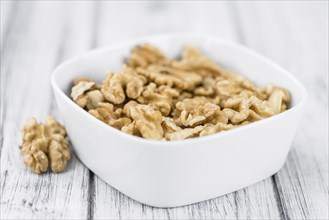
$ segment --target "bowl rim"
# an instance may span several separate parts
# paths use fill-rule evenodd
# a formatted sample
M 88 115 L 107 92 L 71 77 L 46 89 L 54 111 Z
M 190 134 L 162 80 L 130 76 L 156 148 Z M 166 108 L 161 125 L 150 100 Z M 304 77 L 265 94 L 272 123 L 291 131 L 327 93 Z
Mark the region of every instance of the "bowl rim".
M 303 107 L 307 100 L 308 96 L 307 91 L 303 85 L 291 74 L 286 70 L 274 62 L 262 55 L 245 46 L 227 39 L 212 36 L 207 34 L 179 32 L 170 33 L 146 36 L 125 41 L 121 43 L 104 47 L 97 48 L 84 52 L 65 61 L 58 65 L 51 73 L 51 83 L 54 93 L 56 93 L 72 106 L 76 110 L 81 112 L 94 123 L 95 123 L 112 132 L 125 138 L 132 140 L 130 141 L 144 142 L 145 144 L 149 144 L 161 146 L 166 145 L 166 147 L 171 146 L 175 146 L 178 144 L 188 144 L 192 142 L 199 142 L 208 141 L 229 135 L 233 135 L 251 127 L 260 126 L 265 123 L 270 123 L 278 118 L 283 117 L 291 112 Z M 151 39 L 154 40 L 164 38 L 185 37 L 197 37 L 210 39 L 213 42 L 226 44 L 231 47 L 235 47 L 248 53 L 266 64 L 271 66 L 289 78 L 296 86 L 298 91 L 301 95 L 301 99 L 297 104 L 285 111 L 276 115 L 245 125 L 232 129 L 205 136 L 199 137 L 189 138 L 181 140 L 174 140 L 170 141 L 162 140 L 152 140 L 128 134 L 110 126 L 94 117 L 71 100 L 57 84 L 57 73 L 64 67 L 86 56 L 90 56 L 104 52 L 113 50 L 130 45 L 147 41 Z

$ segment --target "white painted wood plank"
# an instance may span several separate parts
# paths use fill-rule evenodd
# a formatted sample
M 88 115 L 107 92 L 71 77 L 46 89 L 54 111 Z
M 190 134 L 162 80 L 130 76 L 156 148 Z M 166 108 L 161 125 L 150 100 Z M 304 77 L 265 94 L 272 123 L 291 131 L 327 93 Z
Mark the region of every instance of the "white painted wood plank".
M 207 33 L 220 37 L 237 41 L 241 41 L 234 26 L 234 24 L 231 5 L 224 2 L 214 2 L 208 3 L 196 2 L 192 4 L 184 2 L 172 2 L 166 3 L 162 2 L 124 3 L 119 3 L 107 2 L 100 5 L 99 27 L 98 28 L 96 46 L 104 46 L 141 36 L 166 32 L 185 31 Z M 91 186 L 95 192 L 92 201 L 92 212 L 95 219 L 223 219 L 250 218 L 279 219 L 281 214 L 278 198 L 271 178 L 247 188 L 231 194 L 196 204 L 177 208 L 163 209 L 143 205 L 127 197 L 110 186 L 96 176 Z
M 90 47 L 92 35 L 90 29 L 93 16 L 90 3 L 84 4 L 77 8 L 72 4 L 60 2 L 39 2 L 15 2 L 13 6 L 16 13 L 13 20 L 9 20 L 11 26 L 10 31 L 7 35 L 6 44 L 3 49 L 3 67 L 1 71 L 2 79 L 1 98 L 4 102 L 3 111 L 4 109 L 3 138 L 1 157 L 1 189 L 0 193 L 1 201 L 1 219 L 84 219 L 88 217 L 89 179 L 89 170 L 83 166 L 73 154 L 65 173 L 57 174 L 49 172 L 42 175 L 36 175 L 24 166 L 18 147 L 21 142 L 20 128 L 28 117 L 34 116 L 41 120 L 48 114 L 54 114 L 60 119 L 50 87 L 50 73 L 59 62 L 64 58 L 86 50 Z
M 308 103 L 291 151 L 284 167 L 275 177 L 275 179 L 286 218 L 297 219 L 328 219 L 328 2 L 308 2 L 268 2 L 260 4 L 238 4 L 238 11 L 240 15 L 242 32 L 248 46 L 274 60 L 287 69 L 301 81 L 307 88 L 309 95 Z

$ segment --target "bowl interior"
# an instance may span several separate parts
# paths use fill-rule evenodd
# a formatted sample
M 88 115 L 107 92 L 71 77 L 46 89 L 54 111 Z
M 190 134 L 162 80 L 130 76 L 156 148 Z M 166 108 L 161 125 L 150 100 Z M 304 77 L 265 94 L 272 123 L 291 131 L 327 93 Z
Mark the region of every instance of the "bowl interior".
M 128 42 L 127 43 L 108 48 L 94 50 L 65 62 L 56 69 L 53 74 L 53 85 L 69 96 L 72 80 L 77 77 L 84 76 L 90 77 L 96 81 L 100 81 L 104 80 L 108 71 L 118 71 L 121 69 L 124 59 L 128 57 L 131 48 L 140 43 L 148 42 L 159 48 L 168 56 L 173 58 L 177 58 L 185 45 L 192 45 L 196 47 L 216 62 L 225 68 L 233 70 L 249 79 L 257 85 L 262 87 L 268 84 L 284 87 L 289 90 L 292 98 L 290 108 L 293 108 L 306 98 L 306 92 L 303 86 L 286 71 L 277 65 L 258 54 L 244 47 L 234 43 L 205 36 L 189 34 L 170 34 L 140 39 Z

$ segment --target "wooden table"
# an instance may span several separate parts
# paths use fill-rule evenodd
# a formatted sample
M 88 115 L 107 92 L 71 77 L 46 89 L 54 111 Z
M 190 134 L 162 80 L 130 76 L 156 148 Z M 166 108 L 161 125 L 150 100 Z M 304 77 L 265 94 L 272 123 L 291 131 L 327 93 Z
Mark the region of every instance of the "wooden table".
M 328 219 L 328 2 L 268 2 L 150 2 L 109 2 L 1 1 L 1 134 L 0 138 L 1 160 L 1 219 L 129 219 L 301 219 Z M 224 196 L 196 204 L 177 208 L 163 209 L 146 206 L 127 197 L 108 185 L 91 172 L 73 155 L 66 172 L 59 174 L 48 173 L 41 175 L 34 174 L 24 166 L 18 147 L 21 142 L 20 129 L 28 117 L 35 116 L 41 121 L 48 113 L 60 117 L 50 86 L 50 73 L 58 64 L 75 55 L 96 47 L 101 47 L 145 35 L 174 31 L 191 31 L 209 34 L 241 43 L 270 58 L 288 70 L 305 85 L 309 93 L 309 97 L 306 109 L 291 150 L 284 167 L 275 175 L 252 186 Z

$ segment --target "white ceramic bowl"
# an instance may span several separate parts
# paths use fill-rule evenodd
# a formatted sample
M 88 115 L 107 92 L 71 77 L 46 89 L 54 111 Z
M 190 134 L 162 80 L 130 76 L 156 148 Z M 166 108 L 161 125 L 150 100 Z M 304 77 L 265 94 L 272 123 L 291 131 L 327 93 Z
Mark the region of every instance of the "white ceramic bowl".
M 52 85 L 56 100 L 75 151 L 80 160 L 91 170 L 106 182 L 121 192 L 138 201 L 155 207 L 172 207 L 185 205 L 217 197 L 248 186 L 264 179 L 276 173 L 283 165 L 293 140 L 303 110 L 307 95 L 306 91 L 302 85 L 286 71 L 270 61 L 250 50 L 237 44 L 217 39 L 209 36 L 193 34 L 167 34 L 130 41 L 126 43 L 107 48 L 94 50 L 65 62 L 55 69 L 52 75 Z M 244 75 L 260 86 L 272 84 L 286 88 L 290 91 L 292 98 L 290 109 L 278 115 L 247 125 L 227 131 L 204 137 L 177 141 L 152 141 L 129 135 L 113 128 L 98 120 L 76 105 L 69 97 L 71 83 L 74 78 L 80 76 L 89 76 L 96 80 L 103 80 L 107 71 L 120 69 L 124 58 L 127 57 L 131 48 L 142 42 L 149 42 L 163 50 L 166 55 L 173 57 L 178 55 L 184 45 L 190 44 L 194 45 L 224 67 L 228 67 Z

